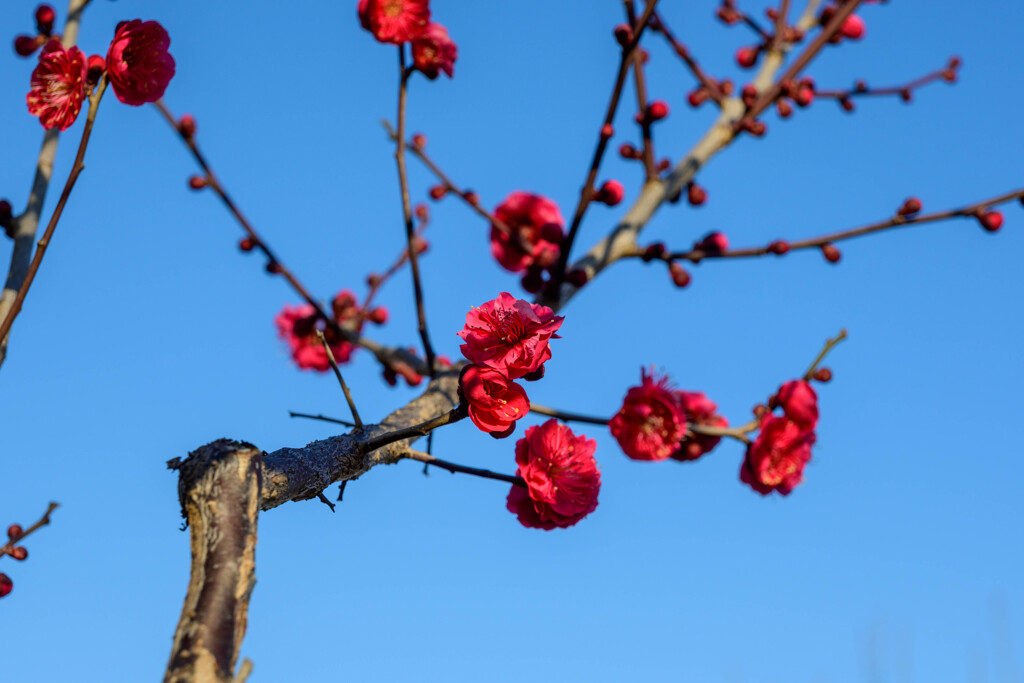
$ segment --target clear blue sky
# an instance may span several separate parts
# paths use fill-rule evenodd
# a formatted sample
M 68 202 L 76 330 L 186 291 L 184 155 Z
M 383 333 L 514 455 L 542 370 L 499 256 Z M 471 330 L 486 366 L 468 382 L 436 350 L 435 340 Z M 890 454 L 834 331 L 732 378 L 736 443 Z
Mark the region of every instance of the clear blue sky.
M 571 530 L 546 533 L 522 528 L 504 508 L 507 485 L 437 472 L 426 479 L 412 462 L 376 470 L 349 486 L 336 515 L 315 502 L 290 504 L 261 516 L 256 587 L 243 654 L 256 662 L 252 680 L 457 681 L 946 682 L 1020 683 L 1024 674 L 1023 460 L 1020 447 L 1023 211 L 1010 205 L 1002 233 L 992 236 L 966 220 L 846 244 L 838 268 L 811 252 L 757 261 L 701 264 L 685 292 L 672 288 L 662 268 L 617 265 L 571 304 L 545 380 L 529 387 L 535 401 L 610 416 L 644 364 L 662 365 L 682 388 L 706 391 L 735 422 L 779 384 L 801 372 L 826 338 L 846 326 L 851 335 L 830 360 L 836 379 L 822 390 L 819 441 L 804 484 L 788 498 L 762 498 L 737 481 L 741 448 L 729 443 L 696 464 L 628 462 L 607 432 L 591 427 L 604 480 L 598 511 Z M 272 316 L 295 296 L 234 247 L 240 232 L 213 196 L 186 189 L 193 162 L 153 109 L 124 107 L 111 98 L 102 105 L 85 169 L 20 319 L 2 372 L 0 523 L 31 522 L 51 499 L 62 503 L 52 526 L 31 540 L 29 562 L 0 561 L 16 588 L 0 605 L 5 681 L 151 681 L 162 674 L 186 586 L 189 556 L 168 460 L 220 436 L 248 440 L 269 451 L 333 434 L 329 425 L 288 419 L 288 409 L 345 415 L 333 377 L 295 371 L 274 332 Z M 167 26 L 178 71 L 165 97 L 172 110 L 197 116 L 201 142 L 227 186 L 288 264 L 325 299 L 390 263 L 404 240 L 391 148 L 378 122 L 395 114 L 395 54 L 359 29 L 353 0 L 301 3 L 96 0 L 87 12 L 80 41 L 89 52 L 104 52 L 117 20 L 141 17 Z M 659 213 L 646 234 L 680 247 L 717 228 L 741 246 L 809 236 L 882 218 L 915 193 L 929 210 L 954 206 L 1024 185 L 1019 44 L 1024 5 L 1014 0 L 905 2 L 865 7 L 866 40 L 827 52 L 810 72 L 821 86 L 901 83 L 962 55 L 962 81 L 921 90 L 910 107 L 894 99 L 865 102 L 852 117 L 826 101 L 770 127 L 763 140 L 743 139 L 699 174 L 710 202 L 698 211 L 681 205 Z M 610 28 L 622 20 L 619 1 L 476 3 L 434 0 L 431 5 L 460 47 L 455 79 L 411 85 L 410 127 L 426 132 L 435 159 L 492 207 L 513 189 L 543 192 L 571 214 L 618 62 Z M 518 286 L 488 255 L 485 224 L 454 200 L 432 206 L 431 249 L 423 264 L 430 327 L 441 352 L 458 355 L 458 331 L 468 308 Z M 0 55 L 0 194 L 23 205 L 42 130 L 24 108 L 31 63 Z M 653 41 L 648 86 L 673 112 L 656 130 L 658 155 L 678 158 L 705 129 L 714 112 L 684 105 L 692 80 L 662 43 Z M 731 54 L 751 36 L 713 21 L 714 1 L 663 4 L 673 27 L 712 73 L 739 77 Z M 511 472 L 513 441 L 493 441 L 466 422 L 436 435 L 438 457 Z M 368 353 L 345 370 L 365 418 L 378 419 L 416 394 L 384 387 Z M 407 272 L 381 294 L 394 319 L 378 336 L 391 344 L 417 342 Z M 29 28 L 32 2 L 5 2 L 0 9 L 4 41 Z M 601 175 L 625 182 L 628 203 L 639 191 L 639 169 L 615 157 Z M 589 245 L 613 225 L 619 210 L 594 207 L 580 239 Z M 81 123 L 64 138 L 55 176 L 67 177 Z M 630 105 L 620 113 L 616 142 L 636 138 Z M 423 198 L 431 179 L 412 162 L 413 195 Z

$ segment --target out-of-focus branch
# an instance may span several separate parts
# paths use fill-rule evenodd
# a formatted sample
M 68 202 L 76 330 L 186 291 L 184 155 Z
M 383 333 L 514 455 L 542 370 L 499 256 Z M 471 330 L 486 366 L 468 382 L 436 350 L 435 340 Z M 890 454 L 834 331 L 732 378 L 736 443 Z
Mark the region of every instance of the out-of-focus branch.
M 36 170 L 26 207 L 21 214 L 11 219 L 10 233 L 15 241 L 4 289 L 0 295 L 0 320 L 6 318 L 25 281 L 33 254 L 40 217 L 51 178 L 60 134 L 58 128 L 51 128 L 44 133 L 42 145 L 36 164 Z M 82 13 L 91 0 L 70 0 L 62 40 L 63 47 L 68 48 L 74 45 L 79 31 Z M 5 359 L 8 340 L 7 335 L 0 337 L 0 367 Z
M 961 64 L 961 60 L 957 57 L 951 57 L 945 67 L 931 72 L 901 85 L 881 87 L 871 87 L 861 80 L 856 82 L 853 88 L 847 89 L 814 89 L 815 97 L 837 99 L 845 109 L 852 110 L 852 99 L 858 97 L 874 97 L 897 96 L 906 101 L 910 101 L 913 92 L 929 84 L 940 80 L 950 83 L 956 82 L 957 70 Z
M 11 555 L 14 548 L 18 543 L 29 536 L 42 527 L 50 524 L 50 516 L 60 505 L 55 502 L 50 502 L 46 511 L 38 521 L 28 528 L 23 530 L 19 533 L 9 536 L 8 541 L 0 547 L 0 557 L 7 555 Z
M 165 677 L 164 683 L 232 683 L 244 678 L 234 676 L 234 669 L 246 628 L 249 599 L 255 585 L 255 551 L 261 495 L 261 452 L 250 444 L 219 439 L 189 454 L 187 460 L 168 463 L 179 471 L 179 499 L 190 530 L 192 562 L 188 589 Z
M 638 113 L 640 117 L 643 147 L 643 162 L 647 181 L 656 176 L 657 170 L 655 165 L 652 132 L 652 122 L 645 115 L 648 105 L 648 100 L 644 67 L 644 51 L 640 49 L 634 49 L 632 55 L 634 82 L 636 90 Z M 636 25 L 636 14 L 633 0 L 625 0 L 625 7 L 628 23 L 632 26 Z M 653 17 L 653 12 L 649 14 Z

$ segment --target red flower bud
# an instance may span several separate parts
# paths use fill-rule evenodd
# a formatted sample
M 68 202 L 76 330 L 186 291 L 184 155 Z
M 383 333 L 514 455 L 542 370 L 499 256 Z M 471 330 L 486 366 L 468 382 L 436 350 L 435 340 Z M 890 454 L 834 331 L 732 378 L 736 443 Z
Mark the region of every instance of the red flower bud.
M 623 23 L 618 25 L 614 28 L 614 35 L 616 40 L 620 45 L 625 46 L 632 40 L 633 34 L 632 28 L 627 24 Z
M 1004 221 L 1004 217 L 1002 213 L 998 211 L 990 211 L 978 214 L 978 220 L 984 229 L 991 232 L 997 232 L 1002 226 Z
M 815 370 L 813 374 L 813 379 L 820 382 L 825 383 L 831 381 L 833 375 L 831 370 L 827 367 L 823 367 Z
M 526 292 L 534 294 L 540 291 L 544 283 L 542 275 L 543 271 L 538 268 L 529 268 L 521 279 L 521 285 Z
M 644 254 L 641 257 L 644 262 L 651 262 L 652 260 L 661 259 L 667 250 L 665 244 L 661 242 L 655 242 L 646 247 Z
M 741 98 L 745 106 L 748 108 L 752 107 L 757 100 L 758 92 L 757 88 L 752 84 L 745 84 L 741 91 Z
M 41 34 L 49 35 L 52 31 L 53 26 L 56 16 L 54 8 L 46 4 L 40 4 L 35 11 L 35 17 L 38 30 Z
M 23 533 L 23 529 L 21 525 L 17 524 L 11 524 L 7 530 L 7 534 L 10 539 L 20 538 Z
M 865 23 L 862 18 L 854 14 L 850 14 L 843 22 L 840 28 L 840 32 L 844 37 L 855 40 L 861 39 L 865 33 Z
M 579 288 L 585 285 L 589 278 L 587 272 L 582 269 L 571 270 L 566 276 L 564 280 L 573 286 Z
M 729 242 L 727 237 L 723 233 L 715 231 L 708 234 L 699 242 L 695 246 L 696 248 L 709 253 L 716 254 L 727 251 L 729 247 Z
M 759 53 L 759 48 L 747 46 L 748 47 L 741 47 L 735 54 L 736 61 L 741 68 L 751 68 L 756 64 Z
M 280 265 L 277 261 L 269 261 L 265 267 L 266 272 L 270 274 L 278 274 L 282 272 L 282 269 Z
M 785 255 L 790 249 L 789 243 L 784 240 L 778 240 L 769 244 L 768 248 L 769 252 L 779 255 Z
M 734 86 L 733 82 L 729 79 L 725 79 L 719 83 L 719 87 L 722 93 L 726 96 L 730 96 L 733 94 Z
M 380 286 L 383 281 L 383 277 L 376 273 L 370 273 L 366 279 L 366 283 L 368 287 L 372 288 L 376 288 Z
M 413 147 L 421 150 L 426 147 L 427 143 L 427 139 L 425 135 L 421 133 L 417 133 L 412 136 L 412 143 Z
M 698 206 L 703 205 L 706 201 L 708 196 L 706 190 L 694 182 L 691 182 L 688 187 L 687 193 L 689 203 L 693 206 Z
M 799 107 L 807 107 L 813 102 L 814 96 L 814 92 L 811 87 L 801 86 L 794 95 L 794 100 Z
M 191 189 L 196 190 L 201 190 L 207 186 L 207 181 L 205 177 L 198 175 L 192 175 L 189 180 L 189 185 Z
M 4 597 L 10 593 L 13 587 L 13 583 L 11 579 L 4 573 L 0 573 L 0 598 Z
M 817 423 L 819 415 L 816 393 L 809 383 L 801 379 L 789 381 L 781 386 L 777 394 L 777 401 L 785 413 L 787 418 L 809 430 L 813 430 Z
M 908 88 L 900 91 L 900 96 L 903 102 L 907 103 L 911 102 L 912 98 L 912 91 Z
M 429 242 L 425 239 L 418 236 L 414 238 L 413 243 L 417 255 L 425 253 L 429 248 Z
M 691 281 L 691 276 L 681 265 L 676 262 L 672 262 L 669 269 L 671 278 L 675 286 L 683 288 L 689 285 Z
M 185 138 L 190 139 L 195 135 L 197 128 L 195 118 L 190 114 L 185 114 L 180 119 L 178 123 L 178 128 L 180 132 Z
M 385 382 L 390 386 L 394 387 L 397 383 L 397 372 L 391 367 L 389 366 L 383 369 L 382 375 Z
M 622 158 L 627 159 L 636 159 L 639 155 L 637 150 L 632 144 L 628 143 L 622 143 L 619 148 L 619 153 Z
M 479 195 L 475 192 L 471 190 L 464 192 L 464 198 L 470 205 L 474 206 L 478 206 L 480 201 Z
M 250 252 L 255 248 L 256 244 L 255 240 L 249 237 L 247 237 L 240 240 L 239 245 L 240 250 L 244 252 Z
M 375 324 L 382 325 L 386 323 L 389 317 L 388 311 L 385 307 L 381 306 L 373 309 L 368 315 L 368 319 Z
M 13 216 L 13 210 L 11 204 L 5 199 L 0 201 L 0 227 L 4 227 L 6 229 L 10 227 Z
M 751 121 L 747 127 L 748 132 L 752 135 L 756 137 L 760 137 L 765 134 L 767 129 L 766 125 L 761 121 Z
M 14 39 L 14 48 L 17 54 L 23 57 L 31 56 L 41 45 L 39 38 L 35 36 L 19 35 Z
M 414 208 L 414 213 L 415 217 L 421 221 L 425 222 L 429 220 L 429 211 L 428 207 L 424 204 L 417 204 Z
M 13 548 L 10 554 L 13 559 L 20 561 L 26 560 L 28 556 L 28 552 L 26 548 L 22 546 L 17 547 Z
M 661 100 L 656 100 L 648 105 L 647 110 L 647 117 L 649 121 L 657 121 L 667 117 L 669 110 L 668 104 Z
M 922 203 L 917 197 L 912 197 L 907 199 L 898 211 L 898 215 L 905 217 L 910 216 L 919 212 L 922 210 Z
M 658 162 L 657 169 L 661 172 L 667 171 L 672 165 L 672 161 L 667 158 L 663 158 Z
M 741 17 L 733 8 L 722 4 L 716 11 L 717 18 L 727 25 L 734 25 L 740 21 Z
M 614 134 L 614 127 L 610 124 L 604 124 L 601 129 L 600 134 L 602 138 L 606 139 L 611 138 Z
M 841 258 L 841 251 L 831 243 L 828 243 L 821 246 L 821 250 L 826 260 L 832 263 L 838 263 Z
M 429 191 L 429 195 L 433 200 L 437 201 L 443 198 L 448 192 L 447 188 L 443 185 L 433 185 Z
M 694 108 L 698 107 L 709 99 L 710 95 L 707 89 L 703 87 L 698 87 L 689 93 L 687 97 L 688 103 Z
M 846 97 L 840 97 L 838 100 L 839 105 L 844 111 L 849 112 L 854 111 L 855 107 L 854 103 L 850 98 Z
M 793 109 L 789 102 L 786 99 L 780 98 L 776 102 L 776 108 L 780 117 L 784 119 L 789 117 L 792 113 Z
M 607 180 L 601 187 L 595 195 L 594 200 L 609 206 L 616 206 L 621 202 L 624 196 L 624 189 L 622 184 L 616 180 Z

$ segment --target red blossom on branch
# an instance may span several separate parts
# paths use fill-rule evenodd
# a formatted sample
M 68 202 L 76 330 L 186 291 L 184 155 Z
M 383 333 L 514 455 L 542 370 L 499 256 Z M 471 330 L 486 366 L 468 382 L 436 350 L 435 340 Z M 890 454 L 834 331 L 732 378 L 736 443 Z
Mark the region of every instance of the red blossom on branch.
M 430 18 L 429 4 L 427 0 L 360 0 L 358 10 L 361 26 L 371 32 L 378 41 L 385 43 L 401 44 L 413 40 L 425 30 Z
M 511 235 L 494 225 L 491 231 L 491 252 L 503 268 L 512 272 L 522 271 L 530 267 L 549 268 L 558 261 L 560 247 L 564 238 L 564 220 L 557 204 L 543 196 L 519 191 L 511 193 L 495 210 L 494 216 L 511 230 Z M 524 244 L 530 248 L 529 253 L 523 249 Z
M 759 436 L 747 449 L 745 458 L 740 470 L 740 480 L 764 496 L 776 490 L 785 497 L 802 481 L 804 468 L 811 458 L 811 446 L 816 442 L 815 434 L 787 417 L 767 413 L 762 417 Z
M 431 22 L 422 33 L 414 38 L 412 42 L 412 55 L 415 68 L 422 72 L 430 80 L 436 79 L 440 72 L 444 72 L 449 78 L 453 77 L 454 64 L 457 58 L 457 45 L 450 39 L 447 29 L 439 23 Z
M 29 112 L 38 117 L 44 128 L 49 129 L 56 127 L 63 131 L 72 126 L 80 111 L 85 95 L 84 87 L 87 74 L 87 61 L 85 56 L 76 46 L 65 50 L 58 40 L 51 40 L 44 47 L 39 57 L 39 62 L 31 76 L 31 87 L 26 99 Z
M 119 101 L 134 106 L 155 102 L 161 98 L 175 73 L 175 61 L 168 51 L 170 39 L 165 29 L 156 21 L 142 21 L 137 19 L 119 24 L 107 54 L 106 63 L 112 88 Z
M 578 436 L 567 426 L 551 418 L 542 425 L 530 427 L 516 445 L 517 474 L 525 481 L 526 487 L 512 485 L 507 500 L 507 508 L 516 515 L 523 526 L 548 530 L 573 526 L 597 508 L 601 479 L 594 454 L 597 442 L 582 435 Z
M 459 390 L 461 399 L 467 406 L 470 419 L 480 429 L 497 438 L 509 437 L 515 429 L 515 423 L 529 412 L 530 406 L 526 393 L 520 386 L 508 379 L 502 371 L 476 364 L 470 364 L 464 368 L 460 376 Z
M 325 324 L 312 304 L 304 304 L 297 306 L 286 305 L 274 320 L 279 335 L 289 346 L 293 360 L 300 369 L 310 369 L 325 373 L 331 367 L 326 352 L 317 335 L 318 330 L 323 331 L 326 339 L 337 362 L 343 364 L 349 361 L 355 348 L 353 344 L 339 338 L 331 327 Z M 351 292 L 343 289 L 334 299 L 333 308 L 335 319 L 340 325 L 359 319 L 360 311 Z
M 779 405 L 783 410 L 787 418 L 800 425 L 807 430 L 815 430 L 819 415 L 816 393 L 808 381 L 800 380 L 792 380 L 782 385 L 777 394 L 777 400 Z
M 676 451 L 686 431 L 686 416 L 674 392 L 669 389 L 667 376 L 658 378 L 642 370 L 642 385 L 630 388 L 619 411 L 609 422 L 609 429 L 627 456 L 636 460 L 658 461 L 667 459 Z
M 684 412 L 687 423 L 692 424 L 722 428 L 728 427 L 728 421 L 722 416 L 717 414 L 717 405 L 708 399 L 704 393 L 698 392 L 675 391 L 675 395 Z M 672 454 L 672 458 L 681 461 L 695 460 L 714 449 L 720 441 L 722 437 L 702 434 L 689 434 L 682 439 L 677 451 Z
M 542 371 L 542 366 L 551 356 L 548 340 L 560 337 L 556 334 L 565 317 L 555 315 L 550 308 L 518 299 L 506 292 L 502 292 L 497 298 L 471 310 L 467 315 L 465 327 L 457 334 L 466 342 L 459 347 L 463 354 L 470 361 L 503 371 L 510 380 L 520 378 L 535 379 Z

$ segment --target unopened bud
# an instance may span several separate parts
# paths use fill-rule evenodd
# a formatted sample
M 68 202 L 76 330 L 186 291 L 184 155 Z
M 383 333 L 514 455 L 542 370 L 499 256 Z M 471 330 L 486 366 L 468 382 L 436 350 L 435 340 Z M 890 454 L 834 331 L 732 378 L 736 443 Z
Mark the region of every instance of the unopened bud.
M 614 28 L 614 35 L 616 40 L 620 45 L 625 46 L 629 44 L 633 36 L 632 28 L 627 24 L 623 23 L 618 25 Z
M 828 243 L 821 246 L 821 250 L 826 260 L 832 263 L 838 263 L 841 258 L 841 251 L 831 243 Z
M 691 281 L 691 276 L 678 262 L 672 262 L 669 267 L 671 278 L 675 286 L 683 288 L 689 285 Z
M 606 139 L 611 138 L 614 134 L 614 127 L 610 124 L 604 124 L 601 129 L 600 134 L 602 138 Z
M 421 150 L 425 148 L 427 144 L 427 139 L 425 135 L 421 133 L 417 133 L 412 136 L 412 146 L 417 149 Z
M 755 65 L 760 51 L 758 47 L 746 46 L 748 47 L 741 47 L 735 54 L 735 58 L 738 65 L 743 68 L 750 68 Z
M 190 114 L 185 114 L 179 119 L 178 127 L 180 132 L 185 138 L 190 139 L 195 135 L 197 128 L 195 118 Z
M 639 158 L 639 152 L 631 143 L 622 143 L 619 148 L 619 153 L 622 158 L 627 159 L 635 159 Z
M 521 285 L 526 292 L 534 294 L 540 291 L 544 283 L 541 269 L 530 268 L 521 279 Z
M 386 323 L 389 317 L 388 311 L 385 307 L 381 306 L 373 309 L 368 315 L 368 319 L 375 324 L 382 325 Z
M 437 201 L 442 199 L 446 195 L 448 191 L 446 186 L 438 184 L 431 187 L 429 191 L 429 195 L 433 200 Z
M 776 108 L 780 117 L 784 119 L 789 117 L 793 113 L 793 109 L 788 100 L 780 97 L 780 98 L 776 100 Z
M 20 35 L 14 39 L 14 48 L 17 54 L 23 57 L 31 56 L 40 46 L 41 44 L 38 38 L 34 36 Z
M 699 206 L 704 204 L 707 200 L 708 195 L 706 190 L 694 182 L 691 182 L 688 187 L 687 194 L 688 202 L 693 206 Z
M 474 206 L 478 206 L 480 202 L 479 196 L 475 191 L 469 190 L 464 193 L 464 198 L 470 205 Z
M 189 178 L 189 185 L 191 189 L 196 190 L 201 190 L 207 186 L 207 181 L 205 177 L 198 175 L 194 175 Z
M 665 244 L 661 242 L 656 242 L 649 245 L 641 257 L 644 262 L 649 262 L 656 259 L 660 259 L 667 251 Z
M 23 533 L 23 529 L 21 525 L 17 524 L 11 524 L 7 530 L 7 534 L 9 539 L 13 539 L 20 538 Z
M 40 4 L 35 11 L 35 17 L 38 31 L 42 34 L 49 35 L 52 31 L 56 16 L 54 8 L 46 4 Z
M 657 121 L 665 118 L 668 116 L 669 110 L 668 104 L 661 100 L 656 100 L 648 105 L 647 110 L 647 119 L 650 121 Z
M 579 288 L 585 285 L 589 278 L 587 272 L 582 269 L 575 269 L 566 274 L 565 281 L 575 287 Z
M 729 247 L 729 241 L 724 233 L 716 231 L 708 234 L 699 242 L 694 246 L 700 250 L 712 254 L 718 254 L 727 251 Z
M 417 219 L 425 222 L 429 220 L 429 211 L 428 207 L 424 204 L 417 204 L 414 208 L 414 214 Z
M 905 201 L 898 211 L 898 215 L 905 217 L 911 216 L 921 211 L 922 209 L 922 203 L 917 197 L 911 197 Z
M 17 546 L 11 550 L 10 554 L 13 559 L 20 561 L 26 560 L 28 556 L 28 552 L 26 548 L 22 546 Z
M 813 374 L 813 379 L 820 382 L 826 383 L 832 380 L 833 375 L 831 370 L 827 367 L 822 367 L 815 370 Z
M 616 206 L 621 202 L 624 196 L 624 189 L 622 183 L 616 180 L 607 180 L 601 187 L 594 196 L 595 201 L 606 204 L 608 206 Z
M 239 249 L 244 252 L 249 252 L 253 250 L 256 246 L 256 242 L 251 237 L 247 237 L 240 240 L 239 245 Z
M 990 211 L 978 214 L 978 219 L 983 228 L 990 232 L 997 232 L 1002 226 L 1004 221 L 1004 217 L 1002 213 L 998 211 Z
M 698 107 L 709 99 L 710 95 L 707 89 L 703 87 L 698 87 L 689 93 L 687 97 L 688 103 L 694 108 Z
M 272 260 L 267 263 L 265 267 L 266 272 L 270 274 L 278 274 L 282 272 L 282 268 L 278 262 Z
M 5 573 L 0 573 L 0 598 L 4 597 L 10 593 L 13 588 L 13 583 L 11 579 Z
M 788 242 L 784 240 L 778 240 L 769 244 L 768 251 L 777 255 L 784 255 L 790 250 L 790 246 Z

